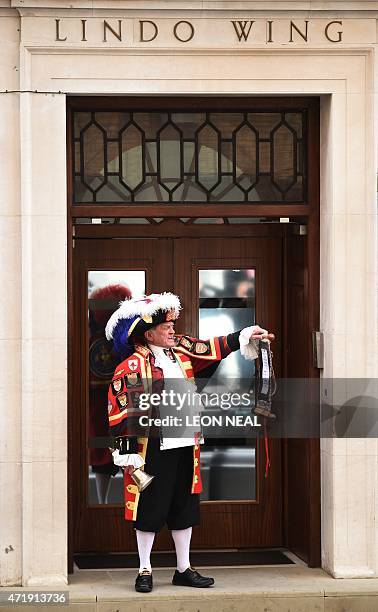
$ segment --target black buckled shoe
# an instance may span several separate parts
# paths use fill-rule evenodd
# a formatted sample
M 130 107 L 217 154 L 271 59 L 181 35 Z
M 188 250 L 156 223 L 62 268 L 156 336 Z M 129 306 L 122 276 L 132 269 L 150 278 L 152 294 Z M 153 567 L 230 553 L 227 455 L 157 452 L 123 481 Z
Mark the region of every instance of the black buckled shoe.
M 152 573 L 147 570 L 142 570 L 138 575 L 135 581 L 135 589 L 137 592 L 146 593 L 151 592 L 153 588 L 153 584 Z
M 189 567 L 183 572 L 175 571 L 172 581 L 172 585 L 182 586 L 186 586 L 200 588 L 205 588 L 214 585 L 214 579 L 210 577 L 203 576 L 193 568 Z

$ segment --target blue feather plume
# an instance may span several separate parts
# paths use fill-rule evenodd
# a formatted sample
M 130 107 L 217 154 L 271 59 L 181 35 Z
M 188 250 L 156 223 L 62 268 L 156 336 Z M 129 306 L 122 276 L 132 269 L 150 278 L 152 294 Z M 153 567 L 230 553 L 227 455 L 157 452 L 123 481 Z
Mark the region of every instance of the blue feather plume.
M 134 352 L 134 344 L 132 340 L 128 337 L 129 330 L 134 321 L 140 317 L 136 316 L 126 319 L 120 319 L 114 329 L 113 334 L 113 345 L 114 349 L 121 358 L 125 359 L 129 356 Z

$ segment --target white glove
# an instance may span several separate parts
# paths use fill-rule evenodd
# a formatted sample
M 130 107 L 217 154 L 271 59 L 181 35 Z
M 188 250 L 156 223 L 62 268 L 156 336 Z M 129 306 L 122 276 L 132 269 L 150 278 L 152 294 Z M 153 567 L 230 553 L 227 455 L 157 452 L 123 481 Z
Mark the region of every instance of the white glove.
M 141 467 L 145 462 L 142 457 L 138 454 L 132 454 L 134 453 L 126 454 L 119 454 L 119 450 L 117 448 L 112 454 L 114 464 L 120 467 L 132 466 L 136 469 Z
M 251 340 L 250 338 L 254 330 L 261 330 L 260 326 L 256 325 L 245 328 L 241 331 L 239 335 L 240 351 L 242 355 L 246 360 L 251 361 L 258 357 L 258 340 Z M 267 330 L 264 330 L 260 333 L 268 333 Z

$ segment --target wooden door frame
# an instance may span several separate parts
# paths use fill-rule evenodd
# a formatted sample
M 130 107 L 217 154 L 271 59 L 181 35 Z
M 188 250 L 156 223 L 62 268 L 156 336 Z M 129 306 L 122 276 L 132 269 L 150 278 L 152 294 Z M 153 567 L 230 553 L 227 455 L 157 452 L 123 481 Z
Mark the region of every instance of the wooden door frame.
M 241 238 L 280 236 L 284 239 L 293 226 L 286 224 L 247 224 L 222 226 L 214 225 L 187 226 L 183 232 L 183 224 L 176 221 L 170 220 L 153 227 L 155 238 L 162 238 L 173 237 L 182 238 L 184 233 L 189 237 L 204 238 L 237 236 Z M 310 497 L 306 510 L 310 515 L 310 528 L 308 536 L 308 554 L 306 560 L 310 566 L 320 566 L 320 449 L 319 440 L 305 440 L 306 454 L 305 460 L 308 464 L 309 474 L 311 474 Z M 146 226 L 117 226 L 113 227 L 108 225 L 84 225 L 77 227 L 76 239 L 111 239 L 114 235 L 114 228 L 117 237 L 126 239 L 145 238 L 144 234 Z M 289 506 L 287 497 L 289 489 L 290 480 L 296 476 L 288 471 L 287 458 L 287 449 L 293 442 L 287 439 L 282 459 L 283 471 L 283 509 L 284 543 L 290 549 L 289 528 Z M 72 455 L 72 411 L 69 415 L 69 501 L 70 567 L 73 572 L 73 523 L 72 500 L 72 463 L 70 459 Z M 311 341 L 308 345 L 309 357 L 309 364 L 313 368 L 311 361 L 312 350 Z M 69 367 L 69 388 L 72 394 L 72 373 Z M 310 245 L 314 241 L 308 241 L 309 268 L 311 267 L 310 260 Z M 283 328 L 285 331 L 285 307 L 283 303 Z M 69 308 L 72 321 L 72 301 Z M 317 260 L 312 259 L 312 265 L 316 265 Z M 311 276 L 308 274 L 309 290 Z M 284 264 L 283 279 L 286 274 Z M 72 343 L 72 330 L 69 338 Z M 72 282 L 72 270 L 70 276 Z M 285 372 L 285 363 L 283 367 Z
M 177 220 L 178 217 L 261 217 L 278 221 L 279 217 L 289 217 L 293 221 L 307 224 L 308 237 L 306 246 L 307 272 L 305 288 L 308 306 L 307 319 L 307 352 L 308 360 L 307 377 L 319 379 L 319 371 L 312 362 L 312 350 L 311 331 L 319 329 L 320 303 L 319 293 L 320 285 L 320 269 L 319 258 L 320 246 L 319 165 L 320 153 L 319 130 L 319 98 L 311 97 L 258 98 L 258 107 L 267 109 L 277 102 L 288 106 L 307 107 L 309 115 L 308 136 L 308 199 L 305 205 L 266 205 L 254 204 L 232 205 L 225 204 L 219 205 L 173 205 L 76 206 L 72 206 L 72 182 L 71 178 L 72 156 L 71 126 L 72 110 L 76 108 L 104 108 L 110 110 L 129 103 L 130 98 L 73 97 L 68 99 L 67 112 L 67 189 L 68 211 L 67 233 L 68 287 L 68 464 L 68 560 L 69 572 L 73 573 L 73 557 L 72 464 L 70 460 L 73 441 L 72 418 L 72 373 L 71 369 L 73 344 L 73 254 L 75 238 L 95 238 L 186 237 L 228 236 L 251 237 L 266 232 L 272 234 L 288 231 L 283 225 L 269 223 L 230 225 L 185 225 Z M 307 539 L 307 553 L 304 557 L 309 566 L 320 566 L 320 440 L 305 440 L 307 469 L 310 480 L 309 496 L 306 502 L 310 528 Z M 256 97 L 229 97 L 217 98 L 189 97 L 181 98 L 141 98 L 137 99 L 148 108 L 159 106 L 163 108 L 174 100 L 178 108 L 199 108 L 211 101 L 213 108 L 233 108 L 250 103 L 256 106 Z M 106 216 L 139 217 L 143 216 L 170 217 L 171 221 L 157 225 L 75 225 L 76 217 L 102 217 Z M 284 506 L 285 543 L 290 548 L 288 504 L 285 499 Z M 286 485 L 294 476 L 284 468 L 283 479 Z M 284 266 L 283 275 L 283 290 L 287 271 Z M 282 493 L 288 494 L 285 485 Z M 284 308 L 283 322 L 286 316 Z

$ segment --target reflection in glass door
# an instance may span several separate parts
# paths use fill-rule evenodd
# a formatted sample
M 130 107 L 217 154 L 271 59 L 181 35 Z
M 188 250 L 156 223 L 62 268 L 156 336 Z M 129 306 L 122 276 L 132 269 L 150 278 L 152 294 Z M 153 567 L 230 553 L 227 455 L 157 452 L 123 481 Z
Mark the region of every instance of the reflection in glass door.
M 200 269 L 198 273 L 199 317 L 199 335 L 202 340 L 219 334 L 226 335 L 239 329 L 255 324 L 255 269 Z M 213 437 L 208 437 L 201 453 L 202 473 L 204 489 L 201 499 L 205 501 L 236 500 L 256 500 L 256 440 L 241 438 L 229 439 Z M 243 392 L 250 392 L 254 373 L 254 363 L 246 361 L 238 351 L 233 353 L 223 360 L 204 390 L 209 393 L 214 392 L 225 394 L 237 392 L 240 397 Z M 251 406 L 229 406 L 234 415 L 246 415 L 251 413 Z M 219 412 L 219 408 L 207 407 L 206 410 L 214 416 Z
M 203 338 L 219 335 L 219 329 L 225 335 L 248 326 L 255 324 L 255 269 L 213 269 L 209 270 L 201 269 L 199 273 L 199 336 Z M 222 362 L 212 378 L 212 382 L 218 382 L 225 378 L 234 379 L 240 391 L 240 382 L 251 377 L 251 362 L 247 362 L 241 355 L 238 350 Z
M 105 326 L 111 315 L 118 307 L 120 301 L 130 297 L 141 297 L 145 294 L 146 282 L 146 272 L 142 270 L 113 271 L 93 270 L 88 272 L 88 296 L 89 380 L 88 449 L 88 499 L 89 505 L 116 503 L 123 504 L 123 476 L 121 470 L 113 464 L 112 457 L 106 443 L 108 432 L 107 398 L 108 386 L 120 359 L 113 349 L 113 344 L 105 338 Z

